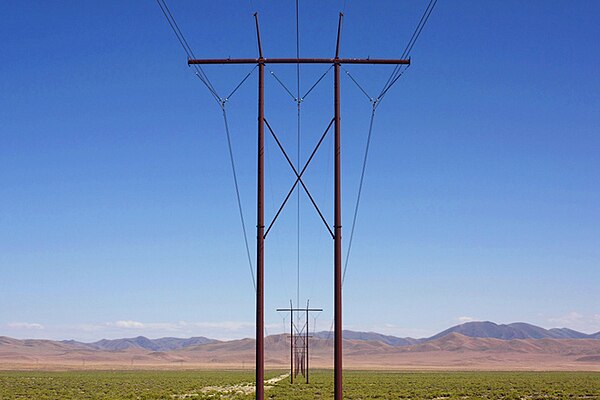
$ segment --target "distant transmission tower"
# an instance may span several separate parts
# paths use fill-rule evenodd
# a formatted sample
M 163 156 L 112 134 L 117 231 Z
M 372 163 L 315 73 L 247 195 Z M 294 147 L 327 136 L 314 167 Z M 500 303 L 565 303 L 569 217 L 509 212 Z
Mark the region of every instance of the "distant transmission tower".
M 306 308 L 294 308 L 290 299 L 290 308 L 280 308 L 276 310 L 279 312 L 290 312 L 290 382 L 294 384 L 294 380 L 299 374 L 305 378 L 305 382 L 309 384 L 309 340 L 310 336 L 309 317 L 309 312 L 320 312 L 324 310 L 317 308 L 309 308 L 309 302 L 307 301 Z M 305 313 L 305 323 L 301 326 L 297 326 L 294 322 L 294 312 L 301 313 Z

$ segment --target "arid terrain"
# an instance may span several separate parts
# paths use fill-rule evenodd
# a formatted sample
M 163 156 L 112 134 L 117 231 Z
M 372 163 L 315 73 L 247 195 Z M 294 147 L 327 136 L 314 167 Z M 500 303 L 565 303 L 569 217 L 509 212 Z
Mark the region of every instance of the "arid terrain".
M 457 333 L 450 333 L 439 338 L 417 344 L 404 346 L 393 346 L 376 340 L 344 340 L 344 362 L 346 367 L 354 369 L 467 370 L 577 370 L 600 371 L 600 339 L 515 339 L 509 340 L 470 337 Z M 165 351 L 152 351 L 139 347 L 132 346 L 119 350 L 94 349 L 82 343 L 41 340 L 20 340 L 0 337 L 0 363 L 3 369 L 177 369 L 197 368 L 220 369 L 226 368 L 251 369 L 254 361 L 254 340 L 213 341 Z M 284 335 L 273 335 L 266 338 L 266 363 L 268 368 L 286 368 L 289 364 L 289 339 Z M 311 343 L 311 367 L 326 368 L 332 366 L 332 339 L 312 338 Z

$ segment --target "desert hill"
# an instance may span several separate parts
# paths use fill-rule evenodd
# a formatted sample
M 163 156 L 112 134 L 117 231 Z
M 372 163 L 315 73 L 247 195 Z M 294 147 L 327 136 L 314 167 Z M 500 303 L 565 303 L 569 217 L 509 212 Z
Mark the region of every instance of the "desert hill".
M 343 339 L 355 340 L 378 341 L 394 346 L 402 346 L 415 344 L 427 339 L 418 339 L 407 337 L 402 338 L 394 336 L 381 334 L 374 332 L 360 332 L 348 330 L 343 330 Z M 332 339 L 332 332 L 322 331 L 314 334 L 315 337 L 322 339 Z
M 452 333 L 458 333 L 465 336 L 476 338 L 491 338 L 504 340 L 519 339 L 541 339 L 545 338 L 558 339 L 600 339 L 600 332 L 592 334 L 587 334 L 567 328 L 559 328 L 545 329 L 531 324 L 519 322 L 508 324 L 498 324 L 488 321 L 473 321 L 454 326 L 430 337 L 424 338 L 399 337 L 381 334 L 373 332 L 358 332 L 347 330 L 343 330 L 343 338 L 351 340 L 379 341 L 394 346 L 409 346 L 438 339 Z M 315 337 L 323 339 L 328 339 L 332 337 L 331 332 L 324 331 L 315 333 Z
M 487 321 L 481 322 L 470 322 L 452 327 L 429 338 L 429 340 L 434 340 L 452 333 L 459 333 L 466 336 L 478 338 L 492 338 L 508 340 L 513 339 L 541 339 L 545 338 L 562 339 L 589 339 L 600 338 L 599 333 L 590 335 L 566 328 L 554 328 L 549 330 L 533 325 L 521 322 L 508 324 L 497 324 Z
M 600 371 L 600 339 L 516 339 L 474 338 L 454 332 L 439 338 L 408 346 L 395 346 L 379 341 L 348 339 L 344 340 L 344 364 L 349 368 L 386 369 L 424 369 L 579 370 L 591 370 Z M 254 361 L 254 339 L 247 339 L 202 343 L 165 351 L 155 351 L 137 347 L 115 350 L 93 349 L 75 342 L 68 343 L 45 340 L 20 340 L 0 337 L 0 364 L 5 369 L 27 368 L 60 369 L 103 368 L 251 368 Z M 267 366 L 271 368 L 287 368 L 289 361 L 289 338 L 284 334 L 268 336 L 265 341 L 265 357 Z M 332 340 L 313 338 L 311 342 L 311 366 L 331 368 L 333 351 Z
M 112 340 L 105 339 L 92 343 L 84 343 L 71 340 L 65 341 L 61 343 L 76 345 L 84 348 L 96 350 L 109 350 L 107 351 L 124 350 L 134 348 L 155 351 L 165 351 L 174 350 L 200 344 L 204 344 L 216 341 L 205 337 L 195 337 L 184 339 L 179 338 L 167 337 L 156 339 L 149 339 L 143 336 L 132 338 L 114 339 Z
M 501 325 L 490 322 L 470 322 L 450 328 L 431 337 L 422 339 L 402 338 L 371 332 L 344 331 L 344 364 L 350 368 L 417 369 L 505 369 L 600 370 L 600 333 L 589 335 L 566 328 L 547 329 L 524 323 Z M 4 369 L 25 368 L 200 368 L 250 368 L 254 362 L 255 340 L 251 339 L 220 341 L 203 337 L 150 339 L 139 336 L 134 338 L 103 340 L 91 343 L 29 339 L 23 340 L 0 336 L 0 364 Z M 289 361 L 289 339 L 286 334 L 268 336 L 265 340 L 265 359 L 268 367 L 287 368 Z M 311 339 L 310 358 L 313 367 L 328 367 L 332 366 L 333 344 L 332 332 L 317 332 Z

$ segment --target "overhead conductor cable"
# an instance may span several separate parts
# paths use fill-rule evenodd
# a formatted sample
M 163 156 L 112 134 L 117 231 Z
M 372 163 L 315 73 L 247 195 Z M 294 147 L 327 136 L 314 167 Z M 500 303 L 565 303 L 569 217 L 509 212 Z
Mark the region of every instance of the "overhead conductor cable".
M 227 114 L 225 106 L 227 101 L 231 98 L 246 81 L 255 70 L 257 66 L 252 69 L 230 93 L 225 99 L 221 98 L 216 91 L 202 67 L 198 65 L 194 65 L 196 72 L 195 74 L 205 86 L 219 105 L 222 111 L 230 161 L 234 183 L 237 202 L 243 234 L 247 257 L 253 285 L 255 293 L 257 289 L 255 275 L 250 251 L 245 222 L 235 163 Z M 158 5 L 189 59 L 195 58 L 193 51 L 185 38 L 165 0 L 157 0 Z

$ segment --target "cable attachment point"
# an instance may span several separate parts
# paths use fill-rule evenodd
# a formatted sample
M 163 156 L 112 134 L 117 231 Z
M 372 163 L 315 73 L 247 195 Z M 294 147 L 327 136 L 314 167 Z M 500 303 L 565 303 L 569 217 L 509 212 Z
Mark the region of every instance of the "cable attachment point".
M 379 97 L 374 99 L 372 98 L 371 100 L 373 112 L 375 112 L 376 109 L 380 103 L 380 99 L 381 100 Z

